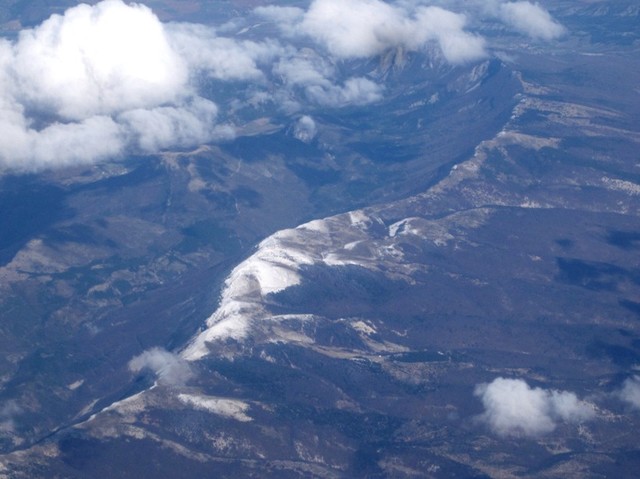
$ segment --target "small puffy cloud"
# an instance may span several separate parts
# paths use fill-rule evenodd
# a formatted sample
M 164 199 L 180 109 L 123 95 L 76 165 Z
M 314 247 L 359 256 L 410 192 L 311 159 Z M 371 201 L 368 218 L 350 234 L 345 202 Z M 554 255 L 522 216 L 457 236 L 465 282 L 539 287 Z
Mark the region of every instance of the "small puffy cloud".
M 536 4 L 526 1 L 504 3 L 499 6 L 499 15 L 502 20 L 517 31 L 526 35 L 532 38 L 544 40 L 552 40 L 561 36 L 565 33 L 564 27 L 555 21 L 547 10 Z
M 348 105 L 363 105 L 379 101 L 382 97 L 382 86 L 366 78 L 360 77 L 349 78 L 342 84 L 335 83 L 332 78 L 336 76 L 333 66 L 329 62 L 313 52 L 303 51 L 302 53 L 292 57 L 284 58 L 274 65 L 273 72 L 288 88 L 301 88 L 307 99 L 318 105 L 332 107 L 340 107 Z
M 306 88 L 307 96 L 313 101 L 324 106 L 337 107 L 341 107 L 349 105 L 356 105 L 358 106 L 376 102 L 382 99 L 382 87 L 376 83 L 366 78 L 359 77 L 347 79 L 343 85 L 330 85 L 326 86 L 318 85 L 312 85 Z
M 307 115 L 304 115 L 298 119 L 294 126 L 293 134 L 295 138 L 301 141 L 306 143 L 312 141 L 315 137 L 317 133 L 317 129 L 316 124 L 313 118 Z
M 640 409 L 640 376 L 634 376 L 625 380 L 622 388 L 618 394 L 621 399 L 632 407 L 636 409 Z
M 177 355 L 160 348 L 152 348 L 133 358 L 128 365 L 130 372 L 138 373 L 144 370 L 150 370 L 155 374 L 159 383 L 164 385 L 173 386 L 179 386 L 183 385 L 189 380 L 194 377 L 194 373 L 189 363 Z
M 532 388 L 523 380 L 496 378 L 492 383 L 478 385 L 475 390 L 475 395 L 480 398 L 486 411 L 479 418 L 488 425 L 493 432 L 501 436 L 524 436 L 535 437 L 552 432 L 559 421 L 578 423 L 591 419 L 594 415 L 594 409 L 590 404 L 580 400 L 572 392 Z
M 311 51 L 305 51 L 294 56 L 282 59 L 275 64 L 273 68 L 273 72 L 284 84 L 296 86 L 307 86 L 318 85 L 327 86 L 331 84 L 329 78 L 335 76 L 335 72 L 333 67 L 328 61 Z

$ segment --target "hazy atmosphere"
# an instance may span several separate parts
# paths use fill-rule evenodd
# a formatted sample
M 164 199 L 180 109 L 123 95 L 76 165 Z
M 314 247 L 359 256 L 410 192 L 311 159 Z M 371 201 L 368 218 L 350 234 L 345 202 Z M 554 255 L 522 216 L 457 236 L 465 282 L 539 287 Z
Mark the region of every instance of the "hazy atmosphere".
M 3 0 L 0 11 L 0 478 L 191 477 L 409 478 L 482 477 L 633 477 L 640 463 L 640 205 L 640 7 L 632 0 L 503 1 L 499 0 L 251 0 L 55 3 Z

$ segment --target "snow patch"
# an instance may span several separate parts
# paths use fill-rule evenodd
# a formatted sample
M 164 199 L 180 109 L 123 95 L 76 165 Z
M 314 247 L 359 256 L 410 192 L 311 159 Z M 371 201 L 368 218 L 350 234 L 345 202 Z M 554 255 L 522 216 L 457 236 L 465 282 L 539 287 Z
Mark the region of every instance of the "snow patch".
M 414 227 L 415 223 L 414 220 L 425 221 L 419 218 L 407 218 L 392 224 L 389 228 L 389 236 L 394 237 L 397 235 L 410 235 L 421 236 L 421 229 Z
M 245 413 L 249 410 L 249 404 L 239 400 L 230 399 L 207 396 L 182 393 L 178 395 L 178 399 L 184 404 L 202 410 L 224 417 L 242 422 L 251 422 L 253 419 Z
M 88 421 L 92 420 L 99 414 L 103 412 L 114 411 L 122 415 L 135 415 L 144 411 L 146 407 L 145 391 L 141 391 L 141 392 L 111 404 L 89 418 Z M 150 388 L 154 390 L 155 385 Z
M 360 210 L 356 210 L 358 211 L 348 212 L 348 216 L 352 226 L 366 226 L 370 223 L 370 219 L 365 213 Z
M 375 334 L 378 332 L 377 331 L 374 327 L 367 323 L 363 321 L 359 320 L 352 323 L 351 322 L 351 327 L 357 331 L 364 334 L 369 335 Z
M 72 391 L 78 389 L 84 382 L 84 380 L 78 380 L 68 385 L 67 388 Z
M 635 196 L 640 194 L 640 185 L 632 182 L 618 179 L 614 179 L 606 177 L 602 177 L 602 181 L 606 188 L 610 190 L 620 191 Z
M 314 231 L 320 233 L 325 234 L 329 232 L 326 221 L 322 220 L 314 220 L 299 226 L 298 229 L 305 229 L 310 231 Z
M 240 340 L 246 338 L 252 328 L 261 328 L 265 334 L 274 334 L 277 328 L 279 338 L 286 336 L 281 326 L 273 326 L 282 322 L 283 317 L 271 314 L 268 310 L 268 297 L 302 283 L 301 267 L 315 265 L 334 267 L 352 265 L 375 271 L 393 280 L 402 279 L 410 282 L 416 265 L 407 264 L 393 237 L 384 234 L 386 227 L 380 218 L 370 216 L 361 210 L 306 223 L 295 228 L 280 231 L 262 241 L 254 254 L 236 267 L 227 278 L 222 292 L 218 309 L 208 318 L 205 329 L 182 351 L 181 356 L 190 361 L 198 360 L 210 353 L 210 345 L 229 338 Z M 431 223 L 416 217 L 416 228 L 408 221 L 409 231 L 422 235 Z M 308 342 L 309 338 L 296 336 L 297 340 Z M 441 237 L 442 233 L 439 229 L 436 236 Z
M 219 307 L 207 320 L 207 329 L 194 339 L 190 345 L 183 351 L 182 356 L 189 360 L 198 360 L 209 353 L 207 344 L 226 338 L 241 339 L 245 337 L 253 320 L 262 319 L 266 316 L 263 304 L 266 296 L 282 291 L 290 287 L 300 284 L 301 278 L 298 271 L 301 266 L 314 264 L 320 261 L 320 256 L 311 253 L 316 250 L 313 246 L 326 236 L 317 230 L 321 228 L 317 223 L 310 229 L 307 224 L 295 229 L 281 230 L 260 243 L 255 254 L 237 266 L 226 279 Z

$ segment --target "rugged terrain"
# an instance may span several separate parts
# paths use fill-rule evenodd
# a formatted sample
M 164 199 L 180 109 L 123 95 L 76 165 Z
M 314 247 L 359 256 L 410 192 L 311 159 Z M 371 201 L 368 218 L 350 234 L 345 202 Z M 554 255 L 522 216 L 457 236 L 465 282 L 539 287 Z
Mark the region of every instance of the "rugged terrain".
M 621 394 L 640 364 L 640 128 L 638 9 L 632 3 L 600 1 L 548 4 L 570 33 L 552 47 L 495 32 L 495 56 L 454 67 L 426 52 L 390 51 L 374 59 L 342 62 L 339 69 L 385 82 L 384 98 L 375 105 L 309 109 L 317 131 L 306 135 L 301 118 L 269 105 L 227 108 L 228 119 L 239 126 L 237 139 L 201 147 L 30 174 L 4 173 L 0 180 L 0 375 L 2 471 L 8 477 L 476 477 L 620 477 L 632 475 L 640 462 L 637 440 L 638 412 Z M 578 417 L 549 414 L 551 428 L 542 435 L 500 429 L 492 419 L 486 388 L 499 377 L 522 381 L 546 391 L 568 391 L 589 410 Z M 230 105 L 237 92 L 224 92 Z

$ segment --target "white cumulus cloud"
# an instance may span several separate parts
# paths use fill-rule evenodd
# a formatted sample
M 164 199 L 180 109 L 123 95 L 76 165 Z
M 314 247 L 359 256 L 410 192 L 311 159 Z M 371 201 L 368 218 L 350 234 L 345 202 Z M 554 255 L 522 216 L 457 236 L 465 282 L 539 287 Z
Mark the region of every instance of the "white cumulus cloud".
M 130 371 L 137 373 L 146 370 L 152 371 L 156 376 L 159 383 L 164 385 L 173 386 L 178 386 L 183 385 L 189 380 L 194 377 L 194 373 L 188 362 L 176 355 L 160 348 L 152 348 L 133 358 L 128 365 Z
M 538 4 L 525 1 L 512 2 L 504 3 L 499 6 L 499 14 L 503 21 L 517 31 L 536 39 L 551 40 L 562 36 L 565 32 L 565 28 L 554 20 L 549 12 Z
M 294 126 L 294 136 L 299 140 L 306 143 L 312 141 L 315 137 L 317 133 L 317 128 L 315 120 L 311 116 L 303 115 L 297 121 Z
M 17 81 L 17 95 L 28 107 L 71 120 L 81 120 L 93 115 L 108 114 L 134 108 L 142 108 L 175 101 L 184 93 L 187 77 L 185 65 L 170 45 L 162 24 L 149 8 L 141 5 L 128 6 L 119 0 L 106 0 L 94 6 L 83 4 L 70 9 L 63 15 L 54 15 L 34 29 L 22 31 L 14 49 L 14 70 Z
M 120 0 L 106 0 L 91 6 L 83 4 L 69 9 L 62 15 L 54 15 L 35 28 L 22 31 L 14 42 L 0 41 L 0 128 L 3 134 L 0 140 L 0 166 L 21 170 L 29 170 L 95 161 L 119 156 L 129 149 L 152 152 L 171 147 L 185 147 L 232 136 L 231 130 L 216 125 L 218 106 L 199 96 L 192 80 L 197 60 L 215 76 L 246 76 L 253 73 L 251 57 L 240 48 L 215 63 L 183 55 L 178 27 L 167 28 L 148 7 L 137 4 L 126 4 Z M 217 40 L 202 31 L 194 31 L 191 43 L 206 51 L 205 42 Z
M 507 379 L 499 377 L 490 383 L 478 385 L 475 390 L 475 395 L 480 398 L 486 411 L 479 418 L 488 425 L 493 432 L 501 436 L 524 436 L 535 437 L 552 432 L 560 421 L 578 423 L 591 419 L 595 414 L 593 406 L 586 402 L 579 400 L 573 392 L 550 390 L 539 388 L 531 388 L 525 381 L 516 379 Z

